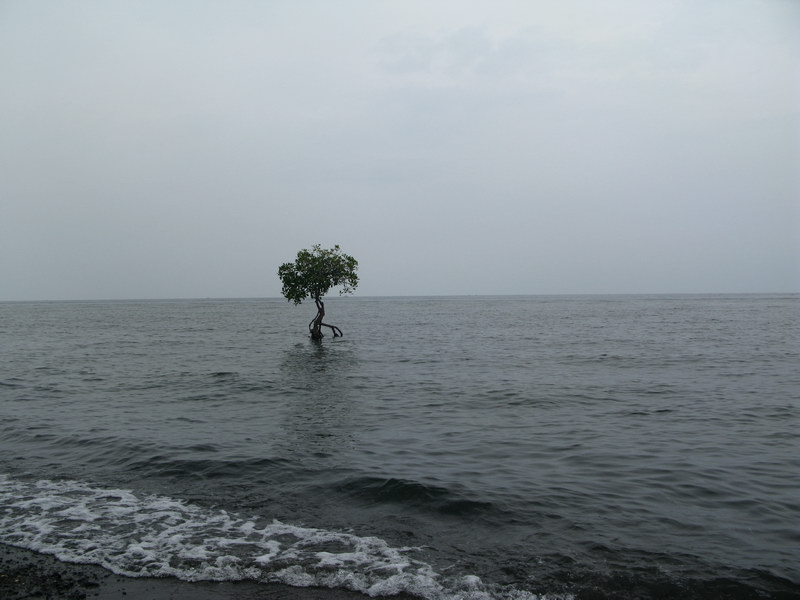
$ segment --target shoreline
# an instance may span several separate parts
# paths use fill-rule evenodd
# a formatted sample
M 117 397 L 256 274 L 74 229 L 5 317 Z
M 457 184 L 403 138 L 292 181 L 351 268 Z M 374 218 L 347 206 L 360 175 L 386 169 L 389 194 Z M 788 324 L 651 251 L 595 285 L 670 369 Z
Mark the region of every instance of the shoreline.
M 276 583 L 262 583 L 250 581 L 228 582 L 188 582 L 173 578 L 135 578 L 118 575 L 98 565 L 63 562 L 55 557 L 30 550 L 0 543 L 0 597 L 4 600 L 119 600 L 123 598 L 127 600 L 265 600 L 269 599 L 304 600 L 364 600 L 370 597 L 358 592 L 341 589 L 295 587 Z M 402 594 L 390 598 L 404 600 L 414 600 L 413 596 Z

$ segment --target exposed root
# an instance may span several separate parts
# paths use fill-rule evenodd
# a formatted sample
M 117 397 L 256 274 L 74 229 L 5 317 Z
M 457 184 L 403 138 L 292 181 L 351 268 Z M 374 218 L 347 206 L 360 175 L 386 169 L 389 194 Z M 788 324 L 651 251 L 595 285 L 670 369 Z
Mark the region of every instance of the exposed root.
M 331 325 L 323 323 L 320 323 L 320 326 L 328 327 L 329 328 L 333 331 L 334 337 L 343 337 L 343 333 L 342 332 L 338 327 Z
M 321 330 L 322 327 L 329 327 L 333 332 L 334 337 L 343 337 L 342 330 L 335 326 L 323 323 L 322 320 L 325 315 L 324 303 L 318 299 L 314 299 L 318 310 L 317 314 L 313 320 L 308 324 L 309 331 L 313 340 L 321 340 L 324 336 Z

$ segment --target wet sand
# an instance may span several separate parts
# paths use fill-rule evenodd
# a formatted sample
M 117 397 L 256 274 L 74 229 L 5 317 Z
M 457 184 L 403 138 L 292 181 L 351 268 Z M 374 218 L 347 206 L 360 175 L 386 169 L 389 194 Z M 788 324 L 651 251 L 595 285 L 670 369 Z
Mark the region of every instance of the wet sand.
M 6 545 L 0 543 L 0 597 L 4 600 L 121 600 L 263 600 L 267 599 L 308 600 L 367 600 L 367 596 L 355 592 L 317 588 L 300 588 L 277 584 L 263 584 L 252 582 L 186 582 L 171 578 L 131 578 L 119 576 L 95 565 L 85 565 L 62 562 L 53 557 Z M 409 595 L 397 595 L 394 599 L 414 600 Z

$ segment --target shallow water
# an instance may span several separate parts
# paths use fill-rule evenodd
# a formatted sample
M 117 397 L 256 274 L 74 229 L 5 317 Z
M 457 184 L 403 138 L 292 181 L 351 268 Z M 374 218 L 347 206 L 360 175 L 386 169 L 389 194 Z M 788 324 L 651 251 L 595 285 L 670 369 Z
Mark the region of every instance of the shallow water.
M 747 592 L 800 594 L 800 444 L 797 437 L 800 412 L 800 298 L 796 295 L 701 296 L 333 298 L 326 303 L 330 319 L 346 336 L 313 344 L 305 334 L 313 309 L 276 300 L 31 303 L 0 303 L 0 447 L 1 541 L 100 564 L 129 575 L 163 574 L 192 579 L 255 579 L 349 587 L 374 593 L 407 590 L 429 597 L 502 596 L 596 590 L 622 597 L 719 597 L 721 586 Z

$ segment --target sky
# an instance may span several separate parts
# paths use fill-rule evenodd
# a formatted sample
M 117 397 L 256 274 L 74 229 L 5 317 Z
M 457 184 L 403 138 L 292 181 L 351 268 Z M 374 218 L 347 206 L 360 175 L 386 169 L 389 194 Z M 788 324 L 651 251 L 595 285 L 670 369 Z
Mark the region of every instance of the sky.
M 359 261 L 359 295 L 691 293 L 800 292 L 800 3 L 793 0 L 436 0 L 247 1 L 243 0 L 0 0 L 0 300 L 280 297 L 277 268 L 303 248 L 339 245 Z

